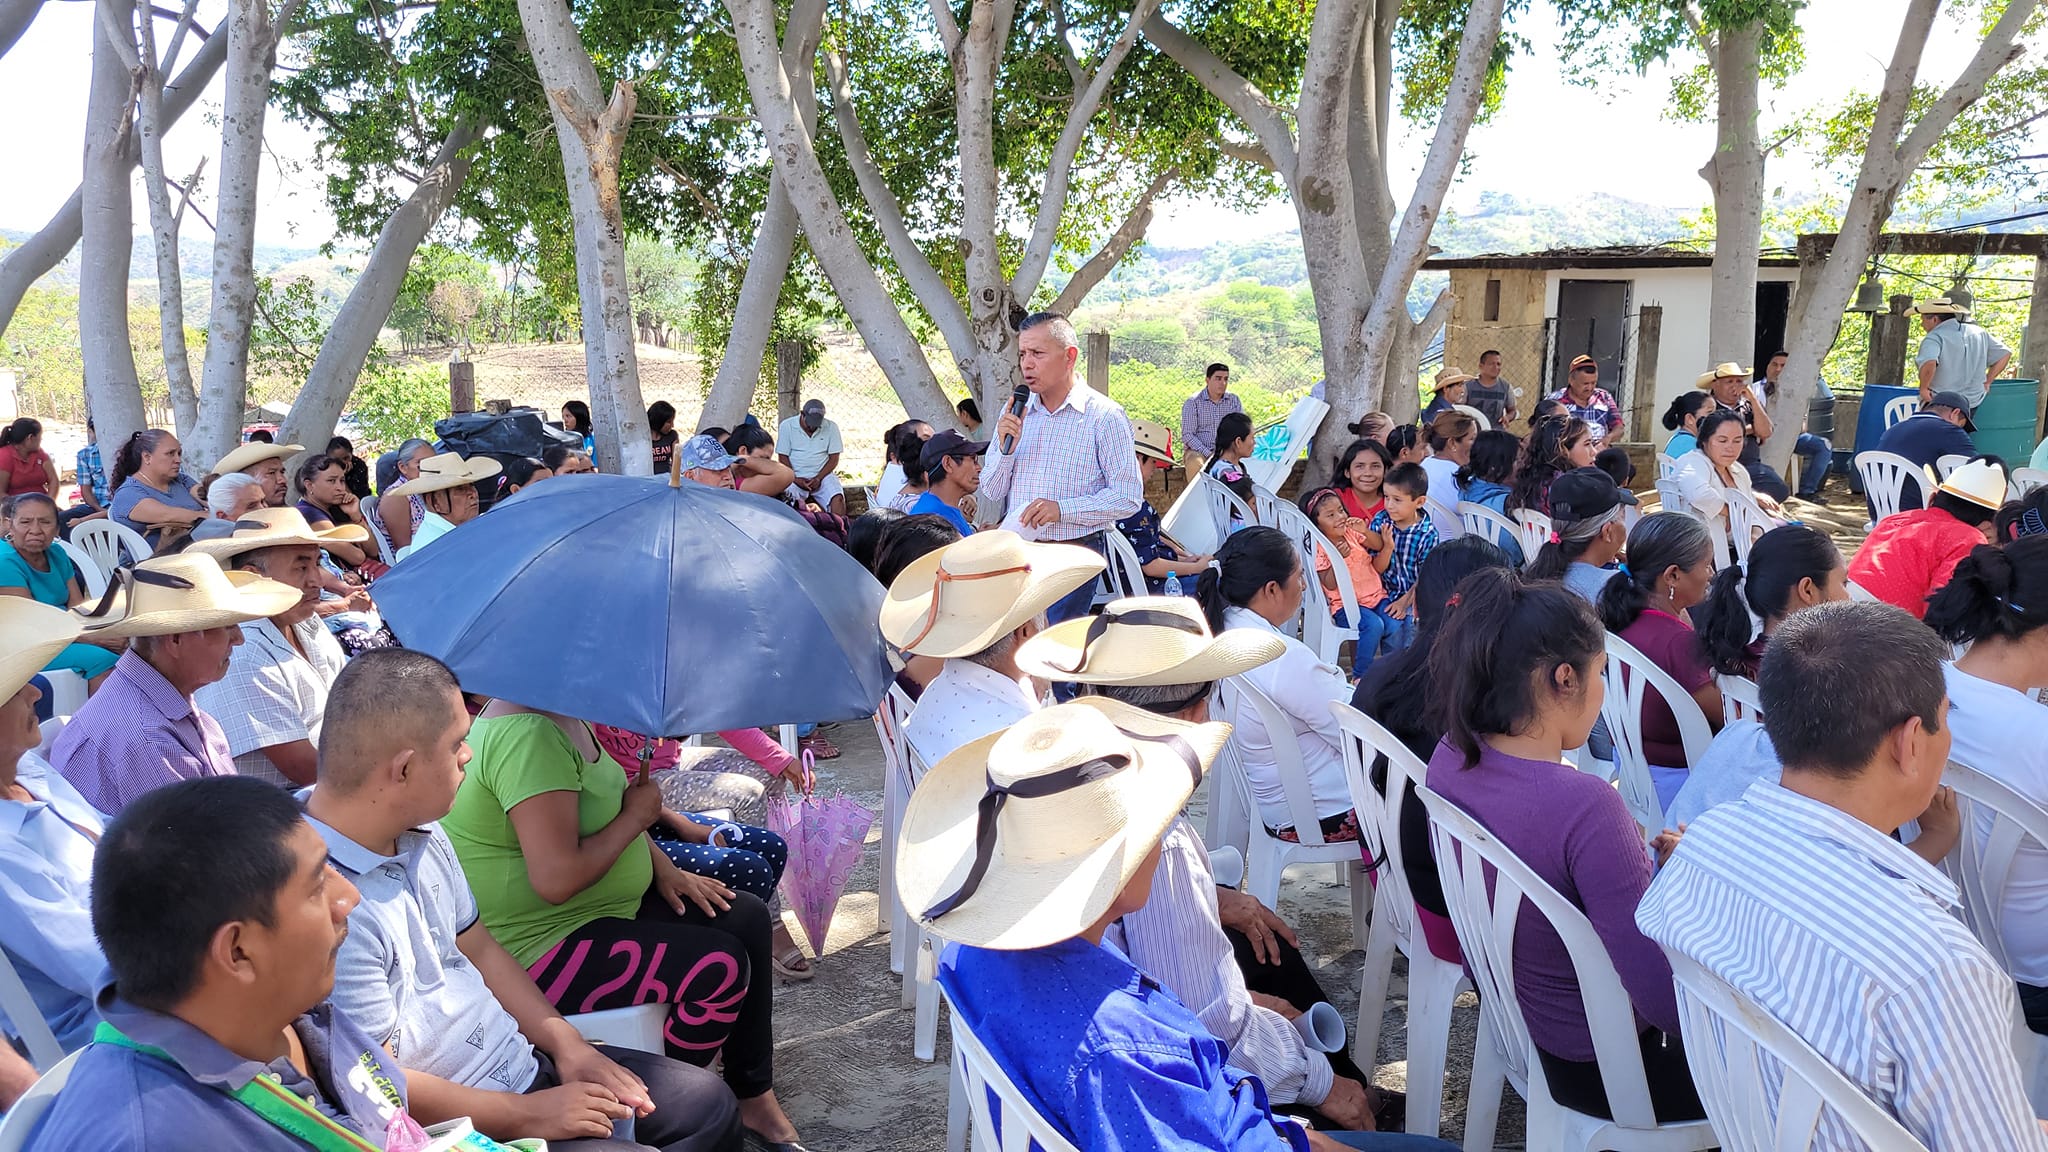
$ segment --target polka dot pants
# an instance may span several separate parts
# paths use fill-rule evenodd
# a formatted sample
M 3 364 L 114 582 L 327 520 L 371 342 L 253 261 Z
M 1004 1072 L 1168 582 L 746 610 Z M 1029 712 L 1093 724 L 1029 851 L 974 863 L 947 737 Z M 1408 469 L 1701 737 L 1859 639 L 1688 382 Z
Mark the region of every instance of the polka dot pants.
M 773 899 L 787 860 L 787 845 L 781 837 L 763 828 L 740 825 L 737 841 L 726 847 L 683 842 L 664 826 L 658 824 L 651 832 L 657 845 L 677 866 L 685 871 L 715 879 L 735 890 L 748 892 L 765 901 Z M 713 828 L 718 822 L 687 811 L 682 816 L 698 824 Z

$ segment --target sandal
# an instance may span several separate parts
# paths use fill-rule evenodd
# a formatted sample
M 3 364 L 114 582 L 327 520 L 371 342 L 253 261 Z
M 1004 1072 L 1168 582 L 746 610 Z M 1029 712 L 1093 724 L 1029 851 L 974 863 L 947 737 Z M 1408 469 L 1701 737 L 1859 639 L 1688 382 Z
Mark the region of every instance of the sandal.
M 771 965 L 777 973 L 787 979 L 801 982 L 813 979 L 816 974 L 816 968 L 804 954 L 801 948 L 793 943 L 783 952 L 771 956 Z
M 805 1146 L 798 1141 L 778 1142 L 770 1141 L 749 1129 L 745 1129 L 745 1144 L 750 1151 L 756 1148 L 762 1149 L 766 1152 L 808 1152 Z
M 840 756 L 840 749 L 822 736 L 814 734 L 799 741 L 801 749 L 808 751 L 818 760 L 831 760 Z

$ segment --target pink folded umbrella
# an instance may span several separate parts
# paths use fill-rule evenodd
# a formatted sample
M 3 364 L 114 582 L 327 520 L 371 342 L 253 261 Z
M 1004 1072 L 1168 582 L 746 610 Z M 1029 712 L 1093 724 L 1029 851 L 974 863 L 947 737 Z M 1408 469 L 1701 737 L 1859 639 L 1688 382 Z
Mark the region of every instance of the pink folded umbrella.
M 814 955 L 822 956 L 830 924 L 849 877 L 864 851 L 865 840 L 876 814 L 845 794 L 824 796 L 811 792 L 796 798 L 772 798 L 767 803 L 766 818 L 770 830 L 783 837 L 789 850 L 780 886 L 787 906 L 794 912 Z

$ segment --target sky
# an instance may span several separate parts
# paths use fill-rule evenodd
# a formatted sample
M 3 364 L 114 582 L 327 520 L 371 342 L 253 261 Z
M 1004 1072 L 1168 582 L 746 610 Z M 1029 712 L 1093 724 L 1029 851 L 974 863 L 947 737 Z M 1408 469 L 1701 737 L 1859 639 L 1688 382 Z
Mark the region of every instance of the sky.
M 1515 59 L 1505 102 L 1493 122 L 1474 129 L 1467 144 L 1472 163 L 1448 198 L 1451 210 L 1469 209 L 1486 188 L 1541 203 L 1566 204 L 1589 188 L 1656 206 L 1696 209 L 1709 198 L 1698 172 L 1712 150 L 1712 127 L 1666 120 L 1670 71 L 1623 76 L 1597 90 L 1572 84 L 1543 64 L 1558 57 L 1556 18 L 1546 0 L 1537 0 L 1515 29 L 1531 41 L 1532 51 Z M 0 106 L 20 110 L 0 127 L 0 155 L 15 157 L 16 177 L 0 182 L 0 229 L 37 229 L 68 197 L 78 183 L 93 4 L 51 1 L 18 44 L 0 60 Z M 1891 52 L 1905 0 L 1811 0 L 1803 22 L 1808 64 L 1783 90 L 1767 94 L 1766 125 L 1800 109 L 1831 104 L 1853 88 L 1874 89 Z M 315 137 L 271 111 L 258 217 L 259 243 L 315 247 L 331 235 L 332 221 L 322 205 L 322 179 L 310 162 Z M 1294 228 L 1292 209 L 1280 203 L 1250 214 L 1168 199 L 1150 229 L 1149 242 L 1165 248 L 1198 247 L 1220 236 L 1248 238 Z M 220 77 L 202 100 L 166 137 L 166 169 L 180 181 L 209 152 L 209 173 L 217 166 Z M 1947 81 L 1973 47 L 1959 25 L 1944 17 L 1926 53 L 1921 76 Z M 1398 139 L 1392 183 L 1398 200 L 1421 164 L 1429 136 L 1410 130 Z M 1795 192 L 1816 185 L 1797 158 L 1775 163 L 1770 182 Z M 224 0 L 203 0 L 200 21 L 218 21 Z M 137 189 L 137 232 L 147 231 L 147 208 Z M 187 241 L 206 238 L 205 225 L 188 222 Z M 199 201 L 211 216 L 210 192 Z

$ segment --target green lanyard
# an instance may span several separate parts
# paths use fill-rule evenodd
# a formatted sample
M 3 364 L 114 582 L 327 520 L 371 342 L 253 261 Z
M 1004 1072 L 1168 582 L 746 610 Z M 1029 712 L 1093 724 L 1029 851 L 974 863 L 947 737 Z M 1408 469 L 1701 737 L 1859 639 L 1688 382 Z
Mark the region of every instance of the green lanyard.
M 295 1094 L 285 1089 L 269 1074 L 259 1074 L 240 1088 L 228 1094 L 271 1124 L 322 1152 L 382 1152 L 379 1147 L 338 1123 Z M 161 1049 L 136 1042 L 108 1023 L 100 1022 L 96 1028 L 92 1040 L 131 1049 L 173 1063 L 177 1062 Z

